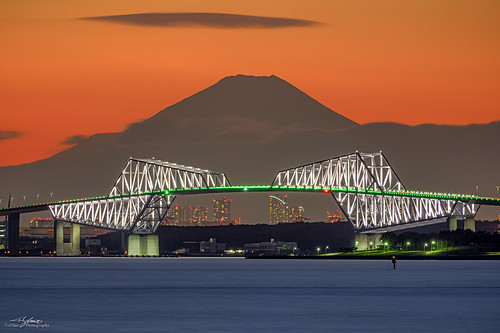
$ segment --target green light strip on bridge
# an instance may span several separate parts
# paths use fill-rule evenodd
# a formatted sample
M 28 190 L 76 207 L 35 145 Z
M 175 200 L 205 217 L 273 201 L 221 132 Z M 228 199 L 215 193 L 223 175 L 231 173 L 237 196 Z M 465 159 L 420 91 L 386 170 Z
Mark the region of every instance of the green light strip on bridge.
M 500 198 L 480 197 L 472 195 L 465 195 L 442 193 L 411 191 L 400 191 L 394 190 L 390 191 L 368 190 L 362 190 L 354 188 L 326 188 L 320 187 L 288 186 L 252 185 L 236 185 L 238 186 L 216 187 L 208 187 L 146 192 L 140 193 L 134 193 L 111 196 L 102 196 L 78 199 L 57 201 L 53 202 L 32 204 L 33 205 L 18 206 L 7 208 L 0 208 L 0 211 L 37 207 L 51 205 L 65 204 L 89 201 L 105 200 L 156 194 L 171 195 L 207 194 L 212 193 L 237 192 L 252 192 L 275 191 L 291 191 L 314 192 L 325 192 L 350 193 L 374 195 L 385 195 L 407 197 L 423 198 L 473 202 L 478 204 L 495 205 L 500 205 Z

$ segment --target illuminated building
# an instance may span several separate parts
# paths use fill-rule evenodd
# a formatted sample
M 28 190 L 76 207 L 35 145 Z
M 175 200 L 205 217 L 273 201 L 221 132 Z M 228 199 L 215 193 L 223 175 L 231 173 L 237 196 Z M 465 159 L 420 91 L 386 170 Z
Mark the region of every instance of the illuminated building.
M 200 225 L 205 224 L 209 221 L 208 214 L 209 216 L 208 209 L 208 208 L 201 206 L 197 206 L 199 207 L 195 207 L 193 213 L 193 224 L 198 224 Z
M 176 203 L 176 205 L 172 205 L 168 210 L 166 215 L 166 219 L 164 219 L 165 224 L 179 224 L 180 220 L 179 207 Z
M 2 221 L 0 221 L 0 249 L 5 249 L 7 246 L 7 218 L 6 215 Z
M 327 211 L 327 219 L 325 222 L 329 223 L 340 222 L 342 219 L 342 212 L 341 212 L 338 210 L 337 210 L 334 212 Z
M 176 204 L 176 205 L 171 206 L 167 212 L 166 217 L 162 222 L 162 225 L 201 225 L 209 223 L 209 209 L 205 207 L 201 206 L 194 207 L 192 206 L 180 206 Z
M 288 221 L 287 206 L 287 195 L 276 194 L 276 196 L 272 195 L 269 196 L 269 223 L 274 224 L 283 223 Z
M 269 213 L 269 223 L 271 224 L 286 223 L 303 222 L 305 218 L 304 217 L 304 209 L 300 206 L 290 207 L 287 202 L 288 196 L 286 195 L 277 194 L 276 196 L 272 195 L 269 196 L 270 200 Z
M 223 224 L 229 224 L 231 220 L 231 199 L 224 197 L 225 198 L 219 200 L 217 199 L 213 199 L 213 221 L 214 223 Z
M 303 222 L 304 220 L 304 210 L 302 206 L 290 207 L 287 206 L 288 215 L 288 219 L 287 222 L 290 223 L 299 222 Z
M 54 237 L 54 220 L 51 218 L 32 218 L 29 223 L 29 227 L 20 227 L 20 236 L 26 236 L 36 238 L 43 238 Z M 98 228 L 87 226 L 80 226 L 80 238 L 89 238 L 94 237 L 108 233 L 114 231 L 109 229 Z M 64 228 L 64 237 L 69 239 L 69 228 Z

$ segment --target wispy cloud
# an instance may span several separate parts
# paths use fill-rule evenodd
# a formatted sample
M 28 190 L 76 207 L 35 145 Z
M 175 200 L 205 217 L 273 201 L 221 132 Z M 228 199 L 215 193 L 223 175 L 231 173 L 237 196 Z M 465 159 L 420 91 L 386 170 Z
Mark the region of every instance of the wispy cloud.
M 20 136 L 21 136 L 21 132 L 16 131 L 12 131 L 0 130 L 0 141 L 8 140 L 16 138 Z
M 230 28 L 234 29 L 241 28 L 267 28 L 306 27 L 322 24 L 319 22 L 290 18 L 256 16 L 220 13 L 140 13 L 136 14 L 91 17 L 81 18 L 87 20 L 95 20 L 134 25 L 162 27 L 199 27 L 222 28 Z
M 82 135 L 75 135 L 69 137 L 61 143 L 67 145 L 73 145 L 78 144 L 86 140 L 87 138 L 86 136 Z

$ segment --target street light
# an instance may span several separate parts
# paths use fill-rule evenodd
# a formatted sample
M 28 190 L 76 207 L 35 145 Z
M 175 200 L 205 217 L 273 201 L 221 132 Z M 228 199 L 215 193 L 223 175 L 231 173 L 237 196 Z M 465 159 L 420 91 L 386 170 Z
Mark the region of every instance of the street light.
M 431 243 L 433 246 L 435 243 L 435 242 L 433 239 Z M 431 246 L 431 250 L 435 249 L 433 248 L 435 247 Z
M 424 251 L 426 251 L 426 247 L 428 246 L 428 243 L 425 243 L 424 246 Z
M 321 249 L 319 248 L 321 247 L 317 247 L 317 254 L 319 254 Z
M 408 251 L 408 248 L 411 243 L 408 241 L 406 243 L 406 251 Z

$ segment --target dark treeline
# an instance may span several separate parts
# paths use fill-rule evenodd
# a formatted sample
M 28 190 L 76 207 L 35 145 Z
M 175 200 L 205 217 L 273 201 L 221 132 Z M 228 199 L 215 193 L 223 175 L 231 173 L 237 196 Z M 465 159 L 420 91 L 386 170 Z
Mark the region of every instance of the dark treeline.
M 465 230 L 460 229 L 453 231 L 442 231 L 438 233 L 422 234 L 411 232 L 407 232 L 399 234 L 392 233 L 388 233 L 382 236 L 381 242 L 383 247 L 390 249 L 396 249 L 412 251 L 452 250 L 459 250 L 463 251 L 467 250 L 480 251 L 500 251 L 500 234 L 493 233 L 489 233 L 482 231 L 474 232 L 470 230 Z

